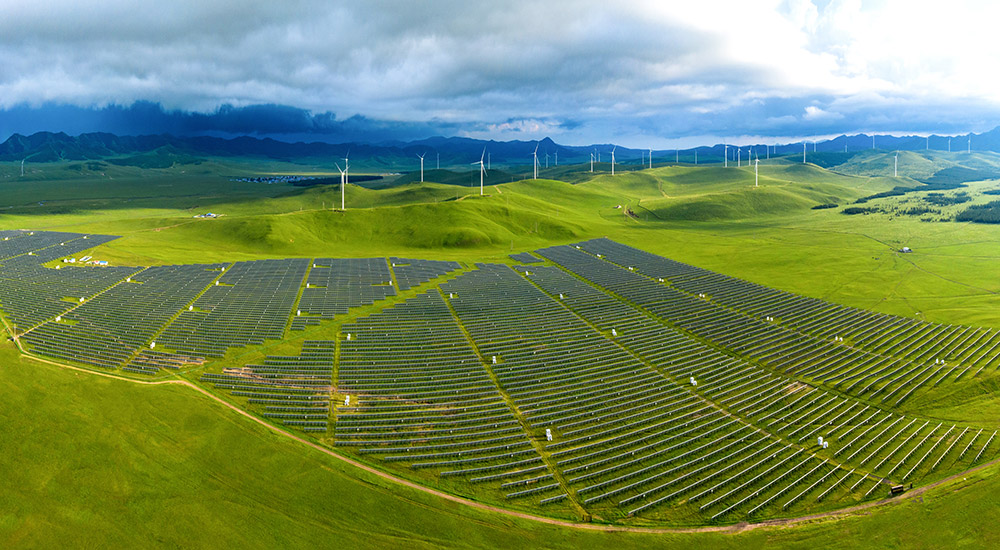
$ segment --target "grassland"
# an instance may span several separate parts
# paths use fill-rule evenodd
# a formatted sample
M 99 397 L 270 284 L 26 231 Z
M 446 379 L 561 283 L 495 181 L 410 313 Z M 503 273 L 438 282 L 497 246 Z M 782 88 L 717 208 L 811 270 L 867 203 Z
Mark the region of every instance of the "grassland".
M 753 187 L 753 170 L 681 166 L 593 178 L 567 166 L 561 176 L 577 184 L 553 180 L 519 181 L 492 186 L 485 197 L 461 185 L 410 183 L 378 190 L 349 186 L 346 211 L 339 211 L 338 188 L 231 183 L 230 174 L 290 171 L 294 166 L 214 163 L 151 171 L 118 166 L 114 180 L 85 175 L 33 175 L 29 185 L 1 182 L 0 226 L 117 234 L 125 237 L 95 251 L 95 256 L 118 263 L 147 265 L 294 256 L 404 256 L 473 261 L 507 261 L 508 253 L 604 235 L 685 262 L 771 286 L 850 305 L 934 321 L 999 327 L 1000 284 L 992 267 L 1000 255 L 1000 228 L 888 215 L 846 216 L 837 209 L 811 210 L 816 204 L 843 204 L 914 181 L 883 177 L 874 158 L 873 174 L 858 176 L 778 160 L 761 166 L 760 187 Z M 27 362 L 5 344 L 0 357 L 0 379 L 6 400 L 0 407 L 3 440 L 5 471 L 18 471 L 0 522 L 0 539 L 16 544 L 48 546 L 97 522 L 110 527 L 83 544 L 176 545 L 227 540 L 246 546 L 301 546 L 334 537 L 365 546 L 574 546 L 616 543 L 628 546 L 687 546 L 696 542 L 724 546 L 844 544 L 858 536 L 881 547 L 966 540 L 973 546 L 989 544 L 991 534 L 962 523 L 966 517 L 996 518 L 989 504 L 998 481 L 985 473 L 863 518 L 826 520 L 793 529 L 757 529 L 746 534 L 596 534 L 508 518 L 462 507 L 392 485 L 282 439 L 183 387 L 137 387 Z M 954 395 L 943 391 L 910 404 L 933 416 L 986 423 L 1000 417 L 995 378 Z M 273 482 L 273 472 L 305 490 L 289 493 Z M 209 209 L 224 215 L 216 220 L 194 220 L 192 216 Z M 939 518 L 945 528 L 931 533 L 927 517 Z M 975 198 L 993 183 L 971 184 Z M 904 244 L 917 252 L 905 255 L 895 252 Z M 909 195 L 884 202 L 919 200 Z M 121 528 L 142 522 L 142 530 Z
M 812 205 L 828 203 L 848 204 L 856 199 L 895 187 L 899 182 L 890 178 L 845 176 L 813 166 L 775 161 L 761 167 L 760 188 L 753 188 L 753 170 L 710 167 L 667 167 L 615 176 L 602 175 L 576 186 L 554 180 L 520 181 L 491 187 L 487 197 L 478 197 L 478 190 L 439 184 L 410 184 L 379 191 L 352 186 L 346 191 L 348 211 L 339 211 L 340 193 L 336 187 L 303 188 L 230 182 L 226 174 L 236 169 L 204 165 L 208 173 L 193 175 L 164 171 L 112 185 L 94 179 L 29 182 L 44 200 L 32 203 L 23 185 L 0 206 L 0 226 L 109 233 L 126 237 L 99 251 L 100 256 L 122 264 L 152 264 L 299 256 L 403 255 L 472 261 L 505 261 L 507 253 L 604 235 L 683 261 L 778 288 L 889 313 L 921 316 L 929 321 L 996 326 L 998 281 L 986 266 L 997 254 L 997 230 L 986 225 L 925 222 L 915 217 L 883 215 L 844 216 L 836 209 L 813 211 Z M 192 215 L 211 210 L 224 216 L 215 220 L 194 220 Z M 917 252 L 903 257 L 894 251 L 906 245 Z M 909 196 L 881 201 L 916 200 Z M 135 198 L 125 195 L 137 187 Z
M 544 524 L 474 509 L 396 485 L 283 438 L 182 386 L 145 386 L 68 370 L 17 357 L 9 343 L 0 344 L 0 416 L 5 426 L 0 432 L 0 465 L 5 473 L 5 488 L 0 497 L 0 542 L 9 547 L 98 547 L 185 547 L 302 548 L 328 544 L 368 548 L 575 548 L 613 545 L 620 548 L 689 548 L 693 546 L 728 548 L 809 548 L 904 547 L 908 548 L 991 547 L 1000 542 L 992 524 L 1000 519 L 997 502 L 1000 485 L 995 466 L 894 504 L 844 517 L 812 520 L 796 526 L 763 527 L 744 532 L 651 533 L 632 532 L 604 533 Z

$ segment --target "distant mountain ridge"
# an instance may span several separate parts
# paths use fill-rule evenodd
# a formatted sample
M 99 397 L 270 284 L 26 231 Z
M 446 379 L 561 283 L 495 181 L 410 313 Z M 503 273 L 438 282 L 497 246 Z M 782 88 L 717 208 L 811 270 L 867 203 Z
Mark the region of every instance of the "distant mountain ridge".
M 537 145 L 540 165 L 548 154 L 550 166 L 558 160 L 577 163 L 589 161 L 591 154 L 596 153 L 603 162 L 610 162 L 610 153 L 614 148 L 617 162 L 635 163 L 648 158 L 648 150 L 628 148 L 609 144 L 570 146 L 558 144 L 548 137 L 538 141 L 500 141 L 455 137 L 434 137 L 411 142 L 386 144 L 302 142 L 290 143 L 269 138 L 241 137 L 230 139 L 206 136 L 180 137 L 165 135 L 120 136 L 108 133 L 87 133 L 71 136 L 64 133 L 40 132 L 27 136 L 15 134 L 0 145 L 0 161 L 23 161 L 33 163 L 97 160 L 154 154 L 161 159 L 169 158 L 181 164 L 198 162 L 200 156 L 257 157 L 290 161 L 298 160 L 341 159 L 349 154 L 352 159 L 383 159 L 388 167 L 393 159 L 408 159 L 424 154 L 429 168 L 436 165 L 438 155 L 444 165 L 467 164 L 478 161 L 484 150 L 490 161 L 502 164 L 530 165 Z M 1000 126 L 988 132 L 958 136 L 905 136 L 875 135 L 875 148 L 882 150 L 947 150 L 949 141 L 953 152 L 967 151 L 970 138 L 973 151 L 1000 151 Z M 783 144 L 729 145 L 731 159 L 735 159 L 735 149 L 750 150 L 759 158 L 775 155 L 801 154 L 804 143 L 808 152 L 836 153 L 855 152 L 872 148 L 872 135 L 859 134 L 815 142 L 801 142 Z M 717 144 L 679 150 L 653 150 L 654 158 L 693 162 L 696 154 L 700 162 L 720 162 L 728 145 Z

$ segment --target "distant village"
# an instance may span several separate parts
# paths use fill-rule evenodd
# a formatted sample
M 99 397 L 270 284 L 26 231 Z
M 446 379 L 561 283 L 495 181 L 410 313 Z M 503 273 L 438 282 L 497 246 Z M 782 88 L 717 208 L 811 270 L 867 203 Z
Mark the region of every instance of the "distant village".
M 273 176 L 266 176 L 248 177 L 234 178 L 229 181 L 248 183 L 265 183 L 269 184 L 280 183 L 294 183 L 304 181 L 308 181 L 317 179 L 316 177 L 310 176 L 282 175 L 277 175 Z

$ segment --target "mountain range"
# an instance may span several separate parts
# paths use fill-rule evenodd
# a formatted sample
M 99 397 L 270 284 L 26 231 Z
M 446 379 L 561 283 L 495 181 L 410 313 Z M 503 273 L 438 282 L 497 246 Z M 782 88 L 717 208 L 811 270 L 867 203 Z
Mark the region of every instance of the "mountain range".
M 28 136 L 14 134 L 0 145 L 0 161 L 39 163 L 63 161 L 105 160 L 117 164 L 157 167 L 200 162 L 205 156 L 228 157 L 255 157 L 294 162 L 332 160 L 350 156 L 352 161 L 364 161 L 370 166 L 380 165 L 390 168 L 401 162 L 410 166 L 414 157 L 424 154 L 429 168 L 438 162 L 446 166 L 466 165 L 478 162 L 481 155 L 488 155 L 491 163 L 511 165 L 530 165 L 536 146 L 540 165 L 562 161 L 566 163 L 588 162 L 592 153 L 600 161 L 609 162 L 613 150 L 617 162 L 636 163 L 648 158 L 646 150 L 603 144 L 576 146 L 557 144 L 548 137 L 538 141 L 489 141 L 459 137 L 434 137 L 417 141 L 376 144 L 305 142 L 288 143 L 268 138 L 241 137 L 230 139 L 206 136 L 180 137 L 169 135 L 120 136 L 108 133 L 88 133 L 72 136 L 63 133 L 39 132 Z M 1000 152 L 1000 126 L 984 133 L 955 136 L 874 136 L 874 148 L 881 150 L 951 150 L 957 152 L 971 150 Z M 808 152 L 856 152 L 873 148 L 873 135 L 857 134 L 827 140 L 776 144 L 740 145 L 741 154 L 749 148 L 759 158 L 775 155 L 800 154 L 804 145 Z M 728 146 L 730 159 L 735 159 L 735 145 L 715 144 L 680 150 L 653 150 L 654 158 L 695 162 L 720 162 Z

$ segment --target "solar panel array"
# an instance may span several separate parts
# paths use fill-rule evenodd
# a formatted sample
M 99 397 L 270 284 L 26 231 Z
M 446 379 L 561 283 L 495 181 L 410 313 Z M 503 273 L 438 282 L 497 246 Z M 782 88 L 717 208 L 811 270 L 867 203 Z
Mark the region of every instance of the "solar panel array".
M 783 292 L 781 302 L 767 301 L 768 305 L 750 312 L 732 300 L 728 305 L 715 302 L 716 294 L 725 294 L 726 286 L 743 286 L 737 283 L 709 285 L 704 282 L 696 288 L 657 283 L 670 283 L 670 276 L 678 277 L 677 273 L 709 273 L 601 238 L 577 245 L 616 269 L 593 282 L 642 306 L 660 318 L 696 335 L 708 339 L 741 355 L 753 358 L 782 372 L 789 372 L 836 387 L 851 393 L 876 397 L 882 402 L 898 404 L 921 388 L 939 384 L 950 376 L 957 381 L 971 366 L 936 360 L 932 362 L 925 356 L 916 358 L 883 353 L 788 326 L 784 320 L 793 317 L 790 312 L 800 311 L 799 319 L 825 317 L 827 310 L 841 310 L 840 306 Z M 757 307 L 757 301 L 748 300 L 740 304 Z M 725 277 L 724 283 L 738 280 Z M 713 274 L 712 280 L 720 279 L 721 275 Z
M 412 468 L 433 470 L 446 477 L 465 477 L 477 482 L 528 476 L 546 467 L 457 324 L 438 291 L 431 290 L 381 312 L 344 325 L 339 367 L 339 389 L 353 398 L 351 406 L 339 408 L 336 429 L 336 445 L 355 448 L 361 453 L 379 457 L 384 461 L 406 463 Z
M 158 338 L 158 343 L 178 352 L 210 357 L 222 357 L 229 348 L 263 344 L 265 339 L 282 339 L 309 264 L 308 259 L 288 259 L 238 262 L 224 272 L 216 285 L 211 286 L 193 304 L 194 311 L 183 311 Z
M 307 282 L 308 287 L 304 289 L 297 310 L 305 315 L 293 320 L 292 330 L 301 330 L 310 324 L 317 324 L 317 320 L 307 317 L 311 315 L 324 319 L 331 319 L 338 315 L 345 315 L 350 308 L 368 305 L 395 294 L 388 265 L 384 258 L 341 259 L 325 258 L 316 258 L 312 263 Z
M 63 232 L 33 232 L 17 230 L 0 231 L 0 261 L 9 258 L 55 246 L 61 246 L 65 247 L 67 243 L 77 240 L 82 242 L 70 244 L 70 248 L 57 249 L 63 253 L 54 257 L 59 257 L 90 248 L 117 238 L 108 236 L 88 235 Z
M 526 264 L 534 264 L 544 262 L 540 257 L 535 256 L 529 252 L 521 252 L 523 253 L 510 254 L 509 257 L 514 260 Z
M 162 351 L 155 351 L 151 349 L 143 349 L 125 366 L 121 370 L 142 374 L 154 375 L 164 368 L 175 370 L 190 366 L 199 366 L 205 363 L 205 358 L 200 356 L 180 354 Z
M 604 239 L 536 251 L 548 264 L 527 253 L 511 257 L 534 265 L 480 265 L 412 298 L 340 327 L 340 340 L 306 340 L 299 355 L 269 355 L 261 362 L 204 374 L 201 380 L 242 400 L 257 414 L 298 430 L 328 434 L 332 395 L 351 395 L 351 403 L 337 409 L 333 442 L 343 450 L 383 461 L 387 467 L 429 470 L 441 478 L 485 485 L 518 506 L 558 506 L 608 517 L 635 515 L 702 521 L 797 513 L 827 499 L 850 504 L 885 492 L 890 485 L 967 469 L 996 448 L 996 431 L 898 414 L 891 409 L 921 389 L 969 376 L 998 363 L 1000 335 L 990 330 L 933 324 L 857 310 L 764 287 L 680 263 Z M 18 326 L 21 340 L 36 352 L 61 359 L 144 374 L 200 364 L 233 348 L 284 338 L 286 327 L 302 328 L 396 294 L 390 278 L 404 291 L 460 269 L 457 263 L 398 258 L 283 260 L 142 268 L 61 266 L 59 270 L 41 267 L 49 261 L 81 252 L 115 237 L 0 230 L 0 309 Z
M 204 373 L 200 380 L 212 384 L 217 389 L 229 390 L 231 395 L 246 399 L 248 405 L 263 409 L 262 416 L 276 420 L 287 426 L 309 432 L 326 432 L 328 427 L 333 372 L 336 348 L 336 341 L 306 340 L 298 356 L 267 356 L 261 364 L 249 364 L 239 368 L 226 368 L 222 374 Z
M 209 270 L 221 268 L 224 264 L 210 265 L 191 265 L 150 267 L 136 273 L 97 296 L 80 304 L 71 311 L 64 313 L 58 323 L 50 320 L 21 337 L 37 352 L 105 367 L 123 367 L 139 349 L 149 345 L 154 335 L 183 308 L 187 306 L 220 273 Z
M 399 290 L 407 290 L 425 283 L 433 279 L 457 270 L 461 267 L 458 262 L 414 259 L 391 257 L 390 260 Z
M 83 240 L 83 235 L 58 234 L 54 237 L 45 233 L 37 233 L 32 236 L 25 236 L 8 241 L 33 241 L 37 245 L 46 247 L 33 252 L 29 250 L 18 256 L 5 259 L 0 264 L 0 307 L 16 328 L 22 332 L 64 313 L 80 303 L 80 298 L 87 300 L 140 270 L 132 267 L 110 267 L 92 268 L 73 265 L 58 269 L 43 268 L 42 264 L 67 255 L 72 255 L 115 238 L 95 235 Z

